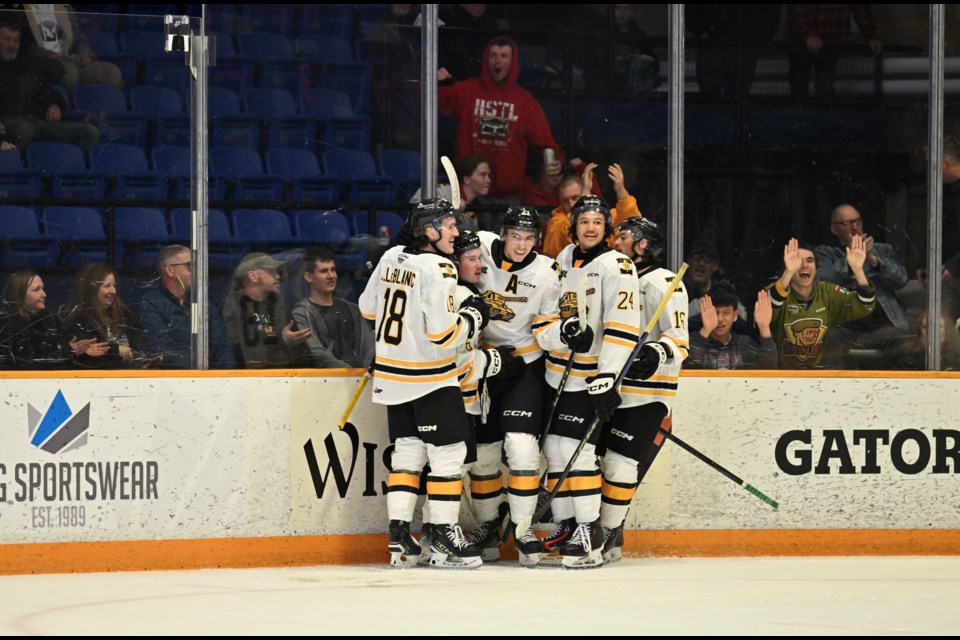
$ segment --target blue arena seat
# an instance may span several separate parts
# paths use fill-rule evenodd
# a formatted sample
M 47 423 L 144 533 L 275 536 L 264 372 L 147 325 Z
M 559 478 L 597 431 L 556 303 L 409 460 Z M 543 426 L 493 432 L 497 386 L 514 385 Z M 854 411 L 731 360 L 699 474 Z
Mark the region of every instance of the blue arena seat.
M 183 105 L 180 94 L 172 88 L 158 85 L 141 85 L 133 87 L 130 91 L 130 99 L 133 110 L 148 117 L 148 137 L 151 149 L 155 144 L 190 146 L 190 117 Z
M 248 239 L 254 249 L 259 248 L 268 252 L 280 251 L 294 247 L 302 247 L 304 241 L 293 234 L 291 222 L 287 215 L 280 210 L 268 209 L 237 209 L 232 212 L 233 225 L 236 235 Z
M 246 114 L 257 115 L 266 134 L 264 149 L 271 149 L 277 147 L 288 147 L 315 150 L 317 122 L 315 117 L 299 114 L 292 94 L 284 89 L 265 87 L 252 87 L 246 93 L 243 99 Z
M 133 207 L 118 207 L 115 212 L 114 224 L 116 245 L 116 260 L 118 264 L 135 267 L 149 267 L 154 265 L 161 249 L 169 243 L 166 217 L 161 209 Z
M 326 244 L 334 250 L 339 268 L 347 270 L 354 270 L 364 268 L 368 255 L 366 240 L 353 237 L 346 217 L 340 212 L 333 210 L 299 210 L 293 212 L 294 224 L 296 235 L 302 239 L 305 245 L 316 243 Z
M 191 194 L 190 172 L 191 168 L 191 152 L 189 147 L 178 145 L 160 145 L 152 148 L 151 153 L 151 163 L 154 170 L 160 174 L 161 178 L 167 180 L 170 192 L 174 198 L 189 198 Z M 223 199 L 223 193 L 211 191 L 210 197 L 216 199 Z
M 285 199 L 300 202 L 334 203 L 340 199 L 340 181 L 338 177 L 326 175 L 321 172 L 318 159 L 312 151 L 280 147 L 268 150 L 265 155 L 268 173 L 278 176 L 286 184 Z
M 210 147 L 227 146 L 235 146 L 259 149 L 260 127 L 260 122 L 258 117 L 243 112 L 239 96 L 230 89 L 211 86 L 208 90 L 208 114 L 212 122 L 209 143 Z
M 44 192 L 52 197 L 75 198 L 103 198 L 105 194 L 105 179 L 103 175 L 89 170 L 83 152 L 79 146 L 67 143 L 44 141 L 34 141 L 27 148 L 26 153 L 28 168 L 39 171 L 44 183 Z
M 79 84 L 73 90 L 73 107 L 75 111 L 85 112 L 98 122 L 103 142 L 118 142 L 135 145 L 145 149 L 146 144 L 148 120 L 145 114 L 131 111 L 126 95 L 121 89 L 104 84 Z
M 378 173 L 373 157 L 368 152 L 357 150 L 333 148 L 325 151 L 322 156 L 324 173 L 338 176 L 341 181 L 347 185 L 346 200 L 350 202 L 374 202 L 391 203 L 396 202 L 397 191 L 392 181 Z
M 300 113 L 314 117 L 322 124 L 322 140 L 330 146 L 367 151 L 371 148 L 371 120 L 369 116 L 356 115 L 349 98 L 346 93 L 336 89 L 313 88 L 302 91 L 300 101 Z
M 278 201 L 282 199 L 283 191 L 283 183 L 279 177 L 266 173 L 263 168 L 263 163 L 258 152 L 252 149 L 236 147 L 216 147 L 209 150 L 210 180 L 225 183 L 227 199 L 250 201 Z
M 19 206 L 0 206 L 0 267 L 11 271 L 27 267 L 43 269 L 55 266 L 59 250 L 54 238 L 48 234 L 41 232 L 38 218 L 31 208 Z
M 106 262 L 107 258 L 107 240 L 101 215 L 96 209 L 82 207 L 50 206 L 42 210 L 43 231 L 57 239 L 60 248 L 58 265 L 75 268 L 88 261 Z
M 405 149 L 385 149 L 378 152 L 377 159 L 380 173 L 394 181 L 400 193 L 400 199 L 408 202 L 420 187 L 422 180 L 422 157 L 420 151 Z
M 91 146 L 88 151 L 89 165 L 93 171 L 104 174 L 107 178 L 107 196 L 126 199 L 162 199 L 167 197 L 169 185 L 166 179 L 159 173 L 149 168 L 146 155 L 140 147 L 116 143 L 98 143 Z
M 224 210 L 212 208 L 208 210 L 207 223 L 208 249 L 208 263 L 211 270 L 231 271 L 250 250 L 249 242 L 245 239 L 237 236 L 232 232 L 229 220 Z M 170 211 L 170 241 L 188 246 L 191 244 L 192 232 L 192 211 L 188 208 L 175 208 Z

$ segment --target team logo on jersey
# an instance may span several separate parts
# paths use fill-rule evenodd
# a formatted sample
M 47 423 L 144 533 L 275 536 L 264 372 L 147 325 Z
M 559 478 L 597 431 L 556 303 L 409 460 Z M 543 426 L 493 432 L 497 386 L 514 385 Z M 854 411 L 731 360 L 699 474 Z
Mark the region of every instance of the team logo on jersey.
M 489 309 L 489 319 L 492 320 L 509 322 L 517 315 L 507 303 L 528 303 L 528 298 L 524 296 L 504 296 L 494 291 L 487 291 L 483 292 L 482 296 Z
M 451 278 L 455 280 L 457 279 L 457 271 L 455 267 L 452 263 L 444 262 L 438 264 L 443 278 Z
M 802 362 L 806 360 L 819 358 L 824 351 L 823 338 L 827 330 L 820 318 L 803 318 L 785 326 L 787 335 L 782 346 L 783 355 L 795 357 Z
M 577 316 L 578 312 L 577 296 L 575 292 L 567 291 L 561 294 L 559 301 L 559 307 L 561 319 Z
M 622 275 L 632 275 L 635 273 L 633 261 L 625 257 L 621 258 L 616 258 L 620 271 Z

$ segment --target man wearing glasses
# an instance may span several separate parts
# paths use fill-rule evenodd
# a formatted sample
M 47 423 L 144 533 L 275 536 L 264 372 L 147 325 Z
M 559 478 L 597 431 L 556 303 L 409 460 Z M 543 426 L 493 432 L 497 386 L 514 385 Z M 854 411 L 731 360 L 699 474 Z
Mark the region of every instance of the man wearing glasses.
M 872 236 L 865 233 L 863 219 L 859 211 L 849 204 L 840 204 L 831 213 L 831 232 L 836 238 L 836 244 L 820 244 L 815 250 L 819 279 L 853 289 L 855 280 L 847 261 L 847 253 L 854 235 L 862 237 L 866 254 L 864 269 L 867 277 L 876 287 L 876 307 L 870 315 L 857 321 L 835 328 L 832 337 L 831 357 L 836 357 L 837 368 L 889 368 L 890 364 L 882 356 L 863 363 L 843 356 L 851 349 L 874 350 L 885 351 L 909 335 L 909 321 L 894 292 L 908 284 L 907 269 L 897 261 L 895 249 L 890 244 L 876 242 Z
M 149 353 L 161 355 L 160 368 L 185 369 L 191 367 L 191 326 L 189 292 L 192 279 L 191 269 L 192 265 L 190 248 L 182 245 L 172 245 L 162 249 L 157 262 L 160 281 L 141 297 L 139 308 L 142 337 Z M 219 314 L 213 304 L 208 301 L 210 367 L 216 369 L 229 369 L 237 367 L 233 349 L 227 337 Z

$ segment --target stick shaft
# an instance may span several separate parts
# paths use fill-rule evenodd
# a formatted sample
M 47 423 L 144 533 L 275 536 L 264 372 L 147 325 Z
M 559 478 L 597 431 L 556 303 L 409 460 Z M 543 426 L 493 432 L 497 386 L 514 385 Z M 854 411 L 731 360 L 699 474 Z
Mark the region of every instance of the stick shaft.
M 369 368 L 361 378 L 357 385 L 353 394 L 338 423 L 338 428 L 343 429 L 347 422 L 351 413 L 358 401 L 367 383 L 371 377 L 371 371 Z
M 735 483 L 746 489 L 746 490 L 771 506 L 775 509 L 778 509 L 779 503 L 751 485 L 747 483 L 730 471 L 681 439 L 670 431 L 658 426 L 658 431 L 683 449 L 722 474 Z

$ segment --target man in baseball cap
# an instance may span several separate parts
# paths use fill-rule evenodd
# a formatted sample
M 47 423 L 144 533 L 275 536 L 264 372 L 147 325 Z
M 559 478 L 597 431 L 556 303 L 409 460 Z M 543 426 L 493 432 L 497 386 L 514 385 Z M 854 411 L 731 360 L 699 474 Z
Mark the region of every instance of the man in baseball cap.
M 286 272 L 286 263 L 261 252 L 253 252 L 243 258 L 233 273 L 233 284 L 223 303 L 221 312 L 227 332 L 236 352 L 238 363 L 247 368 L 279 368 L 296 366 L 296 359 L 303 355 L 303 343 L 311 333 L 309 328 L 297 330 L 289 316 L 289 311 L 282 297 L 280 284 Z

